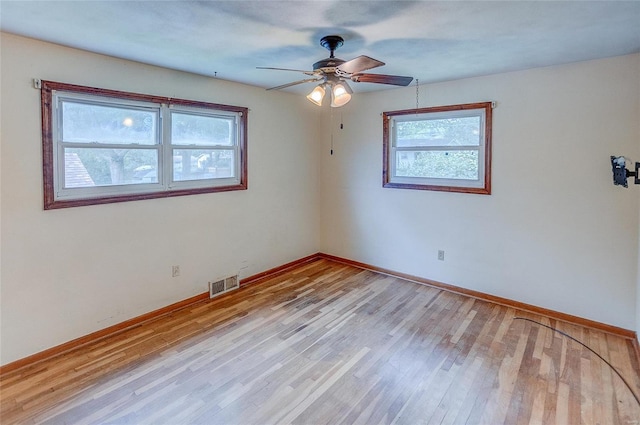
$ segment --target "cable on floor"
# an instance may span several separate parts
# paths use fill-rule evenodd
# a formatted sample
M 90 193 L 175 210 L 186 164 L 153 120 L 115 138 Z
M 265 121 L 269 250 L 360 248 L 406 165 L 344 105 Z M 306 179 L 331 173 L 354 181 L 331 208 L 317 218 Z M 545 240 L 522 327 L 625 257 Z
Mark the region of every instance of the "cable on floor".
M 562 335 L 576 342 L 590 351 L 594 354 L 610 367 L 618 376 L 624 383 L 628 389 L 635 399 L 640 407 L 640 399 L 634 391 L 631 386 L 627 381 L 616 368 L 599 354 L 591 348 L 582 342 L 570 335 L 564 332 L 550 326 L 528 318 L 520 317 L 514 317 L 514 320 L 522 320 L 531 322 L 539 325 L 549 329 Z

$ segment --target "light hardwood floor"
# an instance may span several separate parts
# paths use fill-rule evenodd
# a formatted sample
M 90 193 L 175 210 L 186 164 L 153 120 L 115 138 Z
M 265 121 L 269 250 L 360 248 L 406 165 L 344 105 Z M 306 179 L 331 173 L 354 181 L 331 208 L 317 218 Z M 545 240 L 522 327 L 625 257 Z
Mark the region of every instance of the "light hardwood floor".
M 640 395 L 640 369 L 630 340 L 565 323 L 323 259 L 297 268 L 261 284 L 245 287 L 223 298 L 200 303 L 59 357 L 2 376 L 0 418 L 2 424 L 20 423 L 205 424 L 389 424 L 640 424 L 640 407 L 620 378 L 602 361 L 579 344 L 544 327 L 515 317 L 529 318 L 560 329 L 589 345 L 615 366 Z

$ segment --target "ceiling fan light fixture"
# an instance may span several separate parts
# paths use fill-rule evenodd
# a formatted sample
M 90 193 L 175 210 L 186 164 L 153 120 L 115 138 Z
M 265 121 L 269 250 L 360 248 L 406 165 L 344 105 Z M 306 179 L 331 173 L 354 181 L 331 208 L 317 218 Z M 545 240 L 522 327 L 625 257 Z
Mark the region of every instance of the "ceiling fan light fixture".
M 330 51 L 330 57 L 313 63 L 313 71 L 307 71 L 285 68 L 259 67 L 257 68 L 301 72 L 312 77 L 266 89 L 273 90 L 282 89 L 305 83 L 323 81 L 305 97 L 315 105 L 321 106 L 327 90 L 331 91 L 331 107 L 341 107 L 348 103 L 351 99 L 353 92 L 347 81 L 405 86 L 409 85 L 414 78 L 394 75 L 373 74 L 361 73 L 363 71 L 385 65 L 385 63 L 367 56 L 362 55 L 348 61 L 335 57 L 335 50 L 344 44 L 344 39 L 338 35 L 329 35 L 321 38 L 320 44 Z
M 331 94 L 332 96 L 331 107 L 339 107 L 344 105 L 351 100 L 352 90 L 346 81 L 341 81 L 333 85 Z
M 313 91 L 306 96 L 308 100 L 317 105 L 317 106 L 321 106 L 325 93 L 324 84 L 320 84 L 313 89 Z

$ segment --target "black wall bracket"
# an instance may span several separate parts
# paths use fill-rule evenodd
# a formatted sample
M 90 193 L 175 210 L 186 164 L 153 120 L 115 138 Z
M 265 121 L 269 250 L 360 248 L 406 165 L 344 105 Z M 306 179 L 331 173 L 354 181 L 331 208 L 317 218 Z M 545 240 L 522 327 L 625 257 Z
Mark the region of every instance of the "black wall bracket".
M 614 185 L 621 185 L 628 188 L 627 179 L 629 177 L 634 177 L 634 184 L 640 184 L 640 162 L 635 162 L 635 171 L 631 171 L 626 168 L 626 158 L 622 156 L 611 156 L 611 162 L 612 166 L 613 178 Z

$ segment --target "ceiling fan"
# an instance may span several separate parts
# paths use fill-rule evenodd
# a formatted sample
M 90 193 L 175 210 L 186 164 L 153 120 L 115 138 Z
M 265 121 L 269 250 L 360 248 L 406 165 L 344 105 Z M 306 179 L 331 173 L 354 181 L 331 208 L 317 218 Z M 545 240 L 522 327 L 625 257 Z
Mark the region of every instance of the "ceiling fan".
M 261 69 L 279 70 L 301 72 L 312 77 L 266 89 L 275 90 L 310 82 L 320 82 L 306 98 L 320 107 L 327 89 L 331 90 L 331 107 L 337 107 L 342 106 L 350 101 L 353 92 L 346 81 L 384 84 L 402 86 L 408 86 L 414 77 L 365 73 L 361 72 L 384 65 L 385 63 L 367 56 L 362 55 L 348 61 L 334 57 L 335 50 L 344 44 L 344 39 L 336 34 L 322 37 L 319 44 L 329 50 L 330 56 L 313 64 L 313 71 L 308 71 L 292 69 L 267 67 L 256 67 Z

